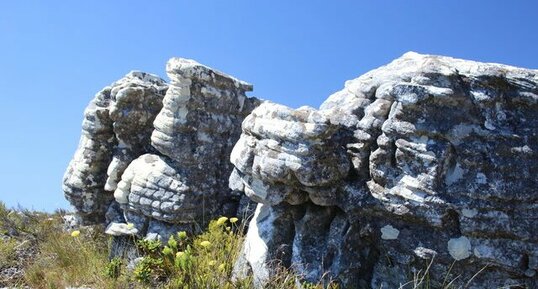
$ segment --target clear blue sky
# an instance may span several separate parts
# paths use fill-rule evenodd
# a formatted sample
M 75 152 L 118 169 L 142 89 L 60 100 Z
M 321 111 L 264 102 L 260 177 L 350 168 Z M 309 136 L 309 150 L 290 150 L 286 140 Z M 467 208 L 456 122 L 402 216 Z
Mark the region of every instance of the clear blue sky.
M 538 1 L 311 1 L 214 0 L 210 1 L 144 1 L 122 0 L 92 1 L 0 1 L 0 199 L 10 206 L 20 204 L 24 207 L 45 210 L 68 206 L 61 189 L 62 175 L 78 144 L 84 108 L 97 91 L 132 70 L 141 70 L 165 76 L 164 69 L 167 59 L 174 56 L 191 58 L 254 84 L 253 95 L 295 107 L 306 105 L 317 107 L 330 94 L 342 88 L 344 82 L 386 63 L 410 50 L 418 52 L 538 68 Z

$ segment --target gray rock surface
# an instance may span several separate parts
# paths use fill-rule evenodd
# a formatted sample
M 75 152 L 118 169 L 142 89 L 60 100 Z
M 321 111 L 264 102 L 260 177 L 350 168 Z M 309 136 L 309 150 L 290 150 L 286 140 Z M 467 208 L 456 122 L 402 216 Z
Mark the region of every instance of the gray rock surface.
M 62 215 L 63 223 L 63 230 L 66 232 L 71 232 L 80 228 L 82 222 L 79 216 L 75 214 L 67 214 L 63 216 Z
M 195 231 L 217 215 L 235 215 L 241 196 L 228 188 L 228 180 L 233 168 L 228 160 L 231 150 L 241 133 L 241 122 L 260 101 L 246 97 L 245 93 L 253 89 L 251 85 L 188 59 L 174 58 L 168 62 L 166 70 L 171 81 L 170 85 L 154 75 L 134 72 L 97 94 L 86 110 L 81 143 L 64 177 L 64 189 L 67 199 L 73 204 L 84 221 L 88 223 L 105 222 L 107 226 L 106 232 L 113 236 L 132 235 L 151 238 L 164 238 L 178 230 Z
M 168 87 L 165 81 L 154 75 L 141 72 L 131 72 L 121 79 L 100 91 L 89 104 L 84 113 L 84 120 L 82 126 L 82 133 L 78 148 L 64 175 L 63 188 L 66 198 L 75 208 L 85 223 L 99 223 L 104 221 L 105 214 L 114 198 L 112 193 L 123 172 L 131 160 L 146 152 L 153 151 L 149 141 L 152 130 L 152 123 L 162 106 L 162 99 Z
M 253 86 L 191 60 L 174 58 L 166 64 L 170 85 L 155 75 L 133 72 L 99 92 L 86 110 L 80 145 L 64 176 L 64 192 L 84 223 L 105 223 L 108 233 L 115 236 L 111 255 L 134 256 L 130 235 L 160 240 L 179 230 L 196 231 L 218 215 L 248 215 L 252 213 L 252 201 L 259 203 L 251 221 L 241 256 L 234 267 L 237 277 L 253 272 L 256 286 L 263 287 L 278 265 L 291 268 L 307 281 L 338 281 L 345 288 L 398 288 L 428 267 L 429 287 L 440 287 L 444 279 L 457 287 L 476 288 L 538 288 L 538 180 L 538 71 L 534 70 L 434 56 L 408 53 L 393 62 L 346 83 L 344 89 L 332 95 L 317 109 L 306 107 L 294 109 L 244 96 Z
M 237 276 L 252 271 L 259 288 L 270 275 L 276 262 L 295 269 L 305 280 L 316 282 L 321 279 L 338 281 L 346 288 L 396 288 L 412 279 L 414 273 L 423 272 L 431 261 L 428 278 L 431 287 L 441 286 L 443 281 L 468 288 L 538 288 L 538 180 L 538 71 L 488 63 L 481 63 L 444 57 L 408 53 L 393 62 L 346 83 L 344 89 L 330 96 L 318 110 L 310 108 L 291 109 L 277 104 L 264 103 L 243 121 L 243 132 L 230 157 L 235 168 L 230 178 L 230 188 L 244 193 L 259 204 L 255 216 L 251 222 L 241 257 L 235 268 Z
M 243 122 L 243 132 L 231 155 L 231 161 L 236 167 L 232 176 L 232 189 L 243 190 L 248 197 L 257 202 L 273 205 L 285 201 L 291 204 L 300 204 L 309 200 L 320 205 L 333 205 L 336 186 L 347 174 L 349 170 L 349 164 L 344 148 L 333 140 L 337 127 L 331 124 L 327 118 L 312 108 L 304 107 L 294 110 L 281 105 L 265 102 L 253 111 Z

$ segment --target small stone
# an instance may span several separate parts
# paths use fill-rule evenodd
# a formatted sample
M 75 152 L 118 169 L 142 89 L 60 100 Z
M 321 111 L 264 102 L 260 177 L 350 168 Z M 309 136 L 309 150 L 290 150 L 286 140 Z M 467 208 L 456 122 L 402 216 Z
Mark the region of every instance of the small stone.
M 414 251 L 415 255 L 423 259 L 430 259 L 434 258 L 437 254 L 438 253 L 434 250 L 422 247 L 417 247 Z
M 138 229 L 131 223 L 117 223 L 113 222 L 109 224 L 105 230 L 105 233 L 109 235 L 115 236 L 126 235 L 135 235 L 138 233 Z

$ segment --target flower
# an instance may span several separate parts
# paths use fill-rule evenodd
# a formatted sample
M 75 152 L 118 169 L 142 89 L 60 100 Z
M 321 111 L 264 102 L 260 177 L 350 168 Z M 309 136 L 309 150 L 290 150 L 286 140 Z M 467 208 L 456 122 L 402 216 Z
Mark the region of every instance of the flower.
M 134 224 L 132 223 L 127 223 L 127 228 L 129 229 L 133 229 L 134 228 Z
M 71 232 L 71 237 L 78 237 L 80 235 L 80 231 L 78 230 L 74 230 L 76 231 Z
M 238 219 L 237 217 L 234 217 L 230 218 L 230 220 L 231 223 L 235 223 L 239 220 Z
M 208 265 L 210 266 L 214 266 L 216 263 L 216 261 L 214 260 L 210 261 L 209 261 Z
M 223 263 L 219 265 L 218 268 L 220 271 L 224 271 L 225 269 L 225 264 Z
M 180 257 L 184 255 L 184 252 L 182 251 L 178 251 L 176 254 L 176 258 L 182 258 Z
M 223 225 L 228 219 L 229 218 L 222 216 L 224 217 L 220 217 L 217 221 L 217 225 Z
M 203 247 L 207 247 L 211 245 L 211 243 L 209 241 L 205 240 L 203 241 L 199 244 Z
M 181 239 L 186 239 L 187 237 L 187 233 L 185 231 L 181 231 L 177 233 L 178 237 Z

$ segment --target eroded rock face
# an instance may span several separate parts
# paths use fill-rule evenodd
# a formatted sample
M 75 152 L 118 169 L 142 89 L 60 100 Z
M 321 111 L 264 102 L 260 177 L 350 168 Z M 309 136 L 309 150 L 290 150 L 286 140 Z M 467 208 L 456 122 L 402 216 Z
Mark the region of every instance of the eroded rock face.
M 260 204 L 251 223 L 241 258 L 236 265 L 238 275 L 251 270 L 259 287 L 271 274 L 272 263 L 278 261 L 293 268 L 308 281 L 316 282 L 322 278 L 336 280 L 347 288 L 397 288 L 413 278 L 413 272 L 424 271 L 433 258 L 428 277 L 434 287 L 445 279 L 459 287 L 471 280 L 468 288 L 495 288 L 505 286 L 538 287 L 538 180 L 538 71 L 495 64 L 480 63 L 444 57 L 408 53 L 389 64 L 346 83 L 345 88 L 329 97 L 318 110 L 310 108 L 293 109 L 265 102 L 243 121 L 243 132 L 230 157 L 235 168 L 230 180 L 230 187 L 245 194 Z
M 99 93 L 86 110 L 81 143 L 65 175 L 64 186 L 66 196 L 86 222 L 106 222 L 108 234 L 115 236 L 134 234 L 151 238 L 163 238 L 178 230 L 194 230 L 218 215 L 235 215 L 241 195 L 233 193 L 228 187 L 228 180 L 233 168 L 227 159 L 241 132 L 241 122 L 260 101 L 246 97 L 245 93 L 253 89 L 251 85 L 188 59 L 174 58 L 167 63 L 167 73 L 171 81 L 170 85 L 157 77 L 142 73 L 132 73 Z
M 154 75 L 141 72 L 131 72 L 121 79 L 97 93 L 86 109 L 82 126 L 82 134 L 78 148 L 64 176 L 63 187 L 67 199 L 75 208 L 85 223 L 99 223 L 104 221 L 106 212 L 114 198 L 112 192 L 115 188 L 123 172 L 130 162 L 143 153 L 153 151 L 150 145 L 150 138 L 154 119 L 162 107 L 162 100 L 168 87 L 164 80 Z
M 333 205 L 337 184 L 348 174 L 349 166 L 344 148 L 332 139 L 338 127 L 331 124 L 328 119 L 314 109 L 306 107 L 293 110 L 281 105 L 266 102 L 262 104 L 249 115 L 243 123 L 243 132 L 231 155 L 231 162 L 236 166 L 232 178 L 232 188 L 243 191 L 254 201 L 273 205 L 285 201 L 291 204 L 299 204 L 309 201 L 322 205 Z

